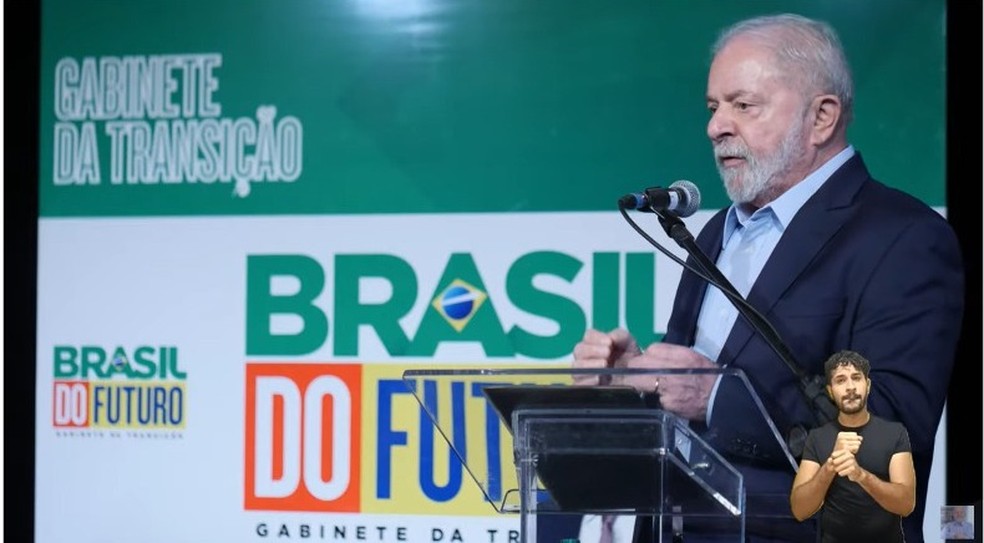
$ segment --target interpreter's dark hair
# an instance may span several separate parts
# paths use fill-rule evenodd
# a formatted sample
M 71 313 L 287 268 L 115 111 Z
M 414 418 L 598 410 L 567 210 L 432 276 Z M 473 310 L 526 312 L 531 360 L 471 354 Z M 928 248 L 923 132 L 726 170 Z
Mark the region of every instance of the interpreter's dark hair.
M 777 61 L 784 67 L 788 74 L 800 82 L 804 91 L 834 94 L 840 99 L 845 125 L 849 124 L 853 116 L 854 86 L 850 68 L 841 42 L 835 30 L 825 22 L 811 19 L 795 14 L 777 14 L 757 17 L 741 21 L 722 31 L 712 49 L 714 56 L 733 39 L 740 36 L 753 38 L 774 51 Z
M 863 374 L 866 379 L 869 378 L 870 368 L 870 362 L 863 356 L 859 353 L 851 350 L 842 350 L 833 354 L 825 361 L 824 368 L 827 383 L 830 384 L 833 374 L 839 366 L 853 366 Z

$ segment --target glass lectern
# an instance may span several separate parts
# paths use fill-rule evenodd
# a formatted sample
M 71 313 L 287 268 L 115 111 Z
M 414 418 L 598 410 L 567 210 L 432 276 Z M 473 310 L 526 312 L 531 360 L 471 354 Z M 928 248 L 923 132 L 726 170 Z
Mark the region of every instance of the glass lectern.
M 731 391 L 739 390 L 750 414 L 742 415 L 741 434 L 746 442 L 754 441 L 757 463 L 767 460 L 794 474 L 797 463 L 742 371 L 726 368 L 707 370 L 579 369 L 567 367 L 407 370 L 402 378 L 440 435 L 498 513 L 519 514 L 522 543 L 556 543 L 536 541 L 536 525 L 546 514 L 635 515 L 637 541 L 671 541 L 673 536 L 686 533 L 689 526 L 714 526 L 717 533 L 734 534 L 735 541 L 743 541 L 749 510 L 745 475 L 736 465 L 750 460 L 734 453 L 734 437 L 698 421 L 685 420 L 662 408 L 654 386 L 658 378 L 694 379 L 710 375 Z M 440 408 L 436 399 L 456 394 L 485 399 L 485 424 L 462 424 L 463 414 Z M 479 442 L 491 443 L 491 447 L 474 446 Z M 483 435 L 465 435 L 479 430 Z

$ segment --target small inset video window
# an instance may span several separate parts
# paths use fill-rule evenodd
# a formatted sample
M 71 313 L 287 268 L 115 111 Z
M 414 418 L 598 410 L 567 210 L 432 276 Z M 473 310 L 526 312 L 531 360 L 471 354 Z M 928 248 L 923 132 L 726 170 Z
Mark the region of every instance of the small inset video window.
M 974 519 L 974 506 L 945 506 L 941 507 L 941 539 L 948 541 L 953 540 L 957 541 L 962 540 L 973 540 L 975 532 Z

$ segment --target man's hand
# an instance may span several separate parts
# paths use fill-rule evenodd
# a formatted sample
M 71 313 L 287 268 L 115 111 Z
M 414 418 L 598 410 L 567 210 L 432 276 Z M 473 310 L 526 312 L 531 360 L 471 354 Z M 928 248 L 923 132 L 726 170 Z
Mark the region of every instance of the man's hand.
M 848 450 L 852 455 L 856 455 L 860 447 L 863 437 L 855 432 L 850 432 L 842 431 L 837 434 L 837 436 L 834 447 L 834 451 L 844 450 Z
M 638 356 L 641 352 L 634 338 L 625 329 L 618 329 L 605 333 L 590 328 L 585 334 L 582 340 L 575 346 L 573 368 L 600 369 L 618 367 L 624 367 L 627 359 Z M 575 384 L 582 385 L 594 385 L 599 384 L 599 376 L 595 374 L 576 374 L 573 376 Z
M 857 464 L 855 454 L 846 449 L 835 450 L 828 461 L 832 465 L 832 469 L 841 477 L 846 477 L 853 482 L 860 482 L 867 477 L 867 472 Z
M 624 382 L 642 390 L 655 391 L 659 394 L 662 408 L 684 418 L 695 420 L 702 420 L 706 418 L 709 399 L 717 376 L 713 374 L 690 374 L 656 375 L 626 375 Z M 632 368 L 663 369 L 689 369 L 718 368 L 717 364 L 689 348 L 667 343 L 653 343 L 641 355 L 627 360 L 625 367 Z

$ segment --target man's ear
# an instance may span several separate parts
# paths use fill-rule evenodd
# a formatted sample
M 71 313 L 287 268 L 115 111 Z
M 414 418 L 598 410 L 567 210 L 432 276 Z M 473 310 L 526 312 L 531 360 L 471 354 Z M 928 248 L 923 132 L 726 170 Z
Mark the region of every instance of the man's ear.
M 830 385 L 826 385 L 826 391 L 828 396 L 832 399 L 834 399 L 834 394 L 833 396 L 832 388 Z
M 836 132 L 842 113 L 842 108 L 840 100 L 836 95 L 829 94 L 825 94 L 816 97 L 812 100 L 810 107 L 812 127 L 811 134 L 811 143 L 817 146 L 821 146 L 829 141 Z

